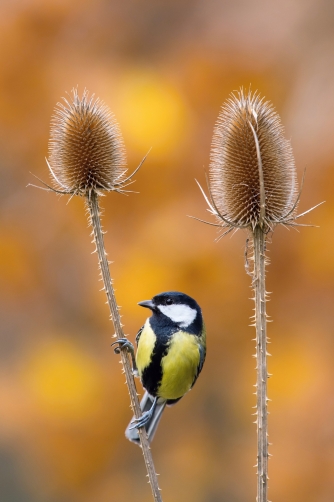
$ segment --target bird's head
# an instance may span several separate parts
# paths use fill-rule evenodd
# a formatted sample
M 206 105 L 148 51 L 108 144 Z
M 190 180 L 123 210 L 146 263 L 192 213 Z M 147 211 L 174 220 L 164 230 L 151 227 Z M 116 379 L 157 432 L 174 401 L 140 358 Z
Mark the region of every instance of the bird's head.
M 150 300 L 139 302 L 138 305 L 152 310 L 153 315 L 164 316 L 183 329 L 188 327 L 196 321 L 201 321 L 202 319 L 201 309 L 195 300 L 189 296 L 183 293 L 174 291 L 161 293 L 155 296 Z

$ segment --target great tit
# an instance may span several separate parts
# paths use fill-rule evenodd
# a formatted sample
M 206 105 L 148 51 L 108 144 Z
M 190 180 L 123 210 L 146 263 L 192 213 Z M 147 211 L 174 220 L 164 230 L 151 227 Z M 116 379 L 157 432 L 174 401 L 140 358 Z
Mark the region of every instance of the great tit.
M 115 342 L 128 349 L 132 354 L 134 373 L 140 376 L 142 384 L 146 391 L 141 401 L 142 416 L 138 419 L 133 418 L 125 432 L 126 437 L 130 440 L 139 444 L 138 428 L 145 426 L 150 442 L 153 437 L 166 405 L 172 405 L 179 401 L 193 386 L 202 370 L 206 353 L 206 334 L 200 307 L 194 299 L 183 293 L 172 291 L 158 294 L 150 300 L 139 302 L 138 305 L 150 309 L 152 313 L 136 336 L 137 352 L 135 358 L 132 344 L 125 338 Z

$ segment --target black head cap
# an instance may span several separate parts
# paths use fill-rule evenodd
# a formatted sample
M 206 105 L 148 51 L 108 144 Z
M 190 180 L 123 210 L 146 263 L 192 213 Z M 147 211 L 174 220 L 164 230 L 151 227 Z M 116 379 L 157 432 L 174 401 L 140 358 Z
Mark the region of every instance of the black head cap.
M 197 302 L 192 298 L 184 293 L 173 291 L 167 291 L 154 296 L 151 300 L 137 303 L 141 306 L 151 309 L 154 315 L 165 318 L 170 322 L 182 328 L 185 328 L 194 324 L 196 325 L 197 329 L 202 326 L 202 317 L 201 310 Z

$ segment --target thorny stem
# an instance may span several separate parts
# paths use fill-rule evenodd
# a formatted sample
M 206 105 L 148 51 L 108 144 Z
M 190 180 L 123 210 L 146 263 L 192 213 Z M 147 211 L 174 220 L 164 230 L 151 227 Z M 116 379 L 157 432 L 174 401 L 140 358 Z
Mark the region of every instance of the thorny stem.
M 111 279 L 109 267 L 104 246 L 103 232 L 101 226 L 99 205 L 98 202 L 98 194 L 92 190 L 87 198 L 87 202 L 91 218 L 100 267 L 109 306 L 117 337 L 120 338 L 124 337 L 118 308 Z M 145 428 L 139 428 L 138 430 L 145 463 L 153 495 L 155 502 L 162 502 L 159 486 L 151 452 Z M 129 358 L 126 350 L 120 350 L 121 358 L 129 391 L 131 403 L 135 417 L 139 418 L 142 414 Z
M 254 264 L 253 287 L 255 295 L 255 317 L 256 339 L 257 383 L 256 387 L 257 393 L 257 436 L 258 442 L 257 465 L 257 502 L 267 502 L 268 476 L 268 438 L 267 415 L 267 381 L 268 377 L 267 366 L 267 348 L 266 325 L 266 304 L 265 281 L 265 233 L 258 224 L 254 230 L 253 234 L 254 248 Z

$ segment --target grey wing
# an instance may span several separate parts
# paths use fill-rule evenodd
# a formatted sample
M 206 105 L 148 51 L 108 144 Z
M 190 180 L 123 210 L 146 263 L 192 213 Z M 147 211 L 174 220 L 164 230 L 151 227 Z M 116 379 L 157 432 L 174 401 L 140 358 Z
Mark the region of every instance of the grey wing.
M 206 355 L 206 350 L 203 346 L 199 346 L 200 355 L 200 359 L 198 371 L 198 375 L 200 373 L 203 367 Z
M 138 332 L 135 339 L 136 341 L 137 346 L 138 346 L 139 340 L 141 335 L 144 328 L 144 325 L 143 325 Z
M 193 387 L 203 367 L 205 361 L 206 351 L 205 347 L 204 347 L 201 345 L 198 346 L 200 355 L 199 365 L 198 366 L 196 375 L 193 382 L 192 387 Z

